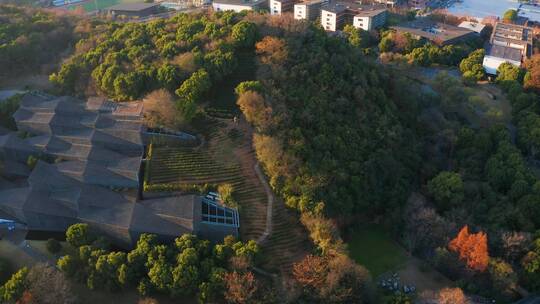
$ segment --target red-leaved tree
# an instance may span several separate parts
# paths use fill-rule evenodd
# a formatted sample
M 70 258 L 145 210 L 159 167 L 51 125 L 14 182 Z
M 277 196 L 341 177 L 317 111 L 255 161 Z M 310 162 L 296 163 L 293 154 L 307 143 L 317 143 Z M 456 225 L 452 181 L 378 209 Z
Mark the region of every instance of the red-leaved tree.
M 489 258 L 487 240 L 487 236 L 484 232 L 472 233 L 469 232 L 468 226 L 464 226 L 458 234 L 449 244 L 449 249 L 459 254 L 459 258 L 464 261 L 469 269 L 476 271 L 482 272 L 486 270 L 489 262 Z

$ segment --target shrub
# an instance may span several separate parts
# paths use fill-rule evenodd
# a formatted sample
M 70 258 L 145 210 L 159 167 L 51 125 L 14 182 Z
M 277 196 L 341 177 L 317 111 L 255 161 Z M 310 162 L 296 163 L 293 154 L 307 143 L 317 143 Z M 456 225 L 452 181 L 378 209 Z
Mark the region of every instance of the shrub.
M 229 207 L 236 208 L 238 207 L 238 204 L 233 195 L 234 191 L 234 188 L 232 184 L 228 183 L 224 184 L 222 184 L 218 186 L 218 193 L 219 193 L 224 204 Z
M 84 245 L 90 245 L 96 238 L 90 233 L 88 224 L 78 223 L 80 224 L 75 224 L 69 227 L 66 232 L 66 239 L 69 244 L 76 248 L 80 247 Z
M 37 164 L 38 160 L 38 158 L 32 155 L 30 155 L 27 159 L 26 164 L 27 162 L 28 167 L 33 170 Z
M 50 253 L 55 254 L 59 252 L 62 248 L 62 247 L 59 241 L 55 239 L 51 238 L 47 240 L 46 244 L 46 248 Z

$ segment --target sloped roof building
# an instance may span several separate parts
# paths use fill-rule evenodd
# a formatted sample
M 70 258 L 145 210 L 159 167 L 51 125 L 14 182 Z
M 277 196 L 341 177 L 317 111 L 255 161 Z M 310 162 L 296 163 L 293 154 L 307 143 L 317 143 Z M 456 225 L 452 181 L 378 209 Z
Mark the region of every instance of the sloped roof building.
M 236 210 L 222 206 L 208 207 L 214 204 L 199 196 L 189 195 L 140 200 L 137 193 L 140 186 L 139 174 L 144 148 L 143 127 L 141 119 L 142 103 L 113 103 L 100 99 L 94 99 L 84 102 L 68 97 L 50 98 L 28 94 L 21 101 L 20 107 L 14 115 L 19 131 L 25 131 L 33 135 L 25 139 L 19 138 L 14 132 L 0 135 L 0 159 L 8 169 L 19 177 L 27 177 L 26 183 L 22 185 L 3 182 L 0 191 L 0 211 L 27 225 L 28 230 L 62 232 L 74 223 L 85 222 L 108 236 L 118 245 L 128 247 L 134 244 L 141 233 L 154 233 L 165 239 L 171 239 L 185 233 L 192 233 L 213 240 L 221 240 L 228 234 L 237 235 L 238 227 L 238 215 Z M 39 160 L 30 173 L 25 164 L 29 155 L 47 156 L 56 160 L 53 164 Z

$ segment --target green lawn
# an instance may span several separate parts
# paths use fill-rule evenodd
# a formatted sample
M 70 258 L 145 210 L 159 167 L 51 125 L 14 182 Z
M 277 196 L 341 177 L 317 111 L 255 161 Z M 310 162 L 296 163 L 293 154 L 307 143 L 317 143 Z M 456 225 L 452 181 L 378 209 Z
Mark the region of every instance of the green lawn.
M 97 9 L 104 9 L 112 6 L 115 5 L 123 3 L 140 3 L 145 2 L 142 0 L 91 0 L 79 5 L 74 5 L 70 7 L 70 9 L 74 9 L 79 6 L 83 7 L 85 11 L 90 12 L 88 11 L 93 11 Z
M 357 229 L 351 234 L 351 238 L 348 243 L 348 247 L 351 257 L 360 264 L 365 266 L 371 273 L 374 278 L 388 271 L 396 270 L 406 262 L 407 258 L 405 251 L 399 246 L 380 228 L 376 226 L 369 226 Z

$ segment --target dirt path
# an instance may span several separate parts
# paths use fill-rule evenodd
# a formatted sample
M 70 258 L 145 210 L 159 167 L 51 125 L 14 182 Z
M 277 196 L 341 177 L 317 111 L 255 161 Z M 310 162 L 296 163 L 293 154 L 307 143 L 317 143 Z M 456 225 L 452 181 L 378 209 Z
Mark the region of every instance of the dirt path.
M 397 271 L 399 275 L 402 283 L 411 286 L 415 286 L 419 292 L 431 290 L 436 291 L 448 287 L 453 287 L 455 284 L 445 276 L 438 272 L 421 260 L 415 257 L 410 256 L 401 270 Z
M 264 174 L 261 166 L 257 160 L 252 145 L 252 137 L 253 131 L 247 122 L 241 120 L 238 124 L 230 123 L 228 128 L 237 128 L 244 134 L 243 145 L 240 149 L 236 149 L 235 153 L 240 160 L 241 166 L 249 177 L 255 174 L 259 184 L 263 188 L 266 195 L 264 216 L 264 230 L 257 240 L 262 247 L 265 259 L 262 264 L 262 268 L 267 271 L 276 273 L 280 273 L 285 277 L 289 276 L 292 271 L 292 265 L 311 252 L 312 244 L 308 237 L 308 233 L 299 220 L 299 214 L 286 206 L 282 199 L 276 196 L 269 185 Z M 262 221 L 260 208 L 258 209 L 260 221 Z
M 262 173 L 260 168 L 260 164 L 257 162 L 254 167 L 254 169 L 256 172 L 262 185 L 264 186 L 265 191 L 267 195 L 267 200 L 266 227 L 264 232 L 257 241 L 259 245 L 263 244 L 272 233 L 273 217 L 272 219 L 273 210 L 274 196 L 272 191 L 265 178 L 263 173 Z

